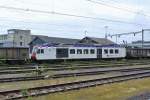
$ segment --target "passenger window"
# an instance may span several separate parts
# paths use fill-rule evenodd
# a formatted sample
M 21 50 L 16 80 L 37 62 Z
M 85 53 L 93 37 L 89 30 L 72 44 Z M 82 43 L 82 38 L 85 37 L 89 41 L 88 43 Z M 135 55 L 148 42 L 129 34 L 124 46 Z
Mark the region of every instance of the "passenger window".
M 117 49 L 115 49 L 115 54 L 118 54 L 119 52 L 119 50 Z
M 38 49 L 37 52 L 37 54 L 40 54 L 40 49 Z
M 70 49 L 70 54 L 75 54 L 75 49 Z
M 104 53 L 107 54 L 108 54 L 108 50 L 106 49 L 104 49 Z
M 41 49 L 41 54 L 44 54 L 44 49 Z
M 82 49 L 77 49 L 77 54 L 82 54 Z
M 84 54 L 88 54 L 88 49 L 84 49 Z
M 94 54 L 95 52 L 94 48 L 93 50 L 92 48 L 90 51 L 91 54 Z
M 149 52 L 150 54 L 150 49 Z
M 110 54 L 113 54 L 114 53 L 112 48 L 111 50 L 110 48 Z

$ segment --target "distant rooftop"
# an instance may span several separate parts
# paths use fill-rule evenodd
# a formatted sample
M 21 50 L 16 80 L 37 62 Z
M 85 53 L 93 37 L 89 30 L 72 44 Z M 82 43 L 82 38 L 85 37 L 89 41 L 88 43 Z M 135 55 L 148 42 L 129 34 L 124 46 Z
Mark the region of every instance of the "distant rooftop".
M 132 42 L 133 44 L 138 43 L 142 43 L 142 41 L 140 40 L 138 41 L 134 41 Z M 150 41 L 144 41 L 144 43 L 150 43 Z
M 86 37 L 84 38 L 79 41 L 78 42 L 78 43 L 82 43 L 93 44 L 99 44 L 104 45 L 115 44 L 117 44 L 112 41 L 105 38 L 101 38 L 91 37 Z
M 70 44 L 68 43 L 72 44 L 77 42 L 78 41 L 80 40 L 78 39 L 64 38 L 57 37 L 53 37 L 38 35 L 32 35 L 32 41 L 28 44 L 30 44 L 37 39 L 39 39 L 46 43 L 59 43 Z

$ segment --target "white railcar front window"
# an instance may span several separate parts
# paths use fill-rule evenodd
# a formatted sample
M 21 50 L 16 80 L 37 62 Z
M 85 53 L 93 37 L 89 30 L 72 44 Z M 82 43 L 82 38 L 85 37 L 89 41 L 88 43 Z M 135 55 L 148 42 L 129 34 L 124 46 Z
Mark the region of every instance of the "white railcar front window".
M 44 54 L 44 49 L 41 49 L 41 54 Z
M 37 54 L 40 54 L 40 49 L 38 49 L 37 52 Z
M 34 47 L 33 52 L 36 53 L 38 49 L 37 47 Z

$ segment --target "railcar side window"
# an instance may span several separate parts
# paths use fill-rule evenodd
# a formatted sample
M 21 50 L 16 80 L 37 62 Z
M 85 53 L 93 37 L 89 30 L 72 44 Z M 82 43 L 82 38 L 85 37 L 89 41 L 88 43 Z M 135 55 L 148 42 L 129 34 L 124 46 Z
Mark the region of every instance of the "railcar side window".
M 104 49 L 104 53 L 107 54 L 108 54 L 108 49 Z
M 119 52 L 119 50 L 117 49 L 115 49 L 115 54 L 118 54 Z
M 84 54 L 88 54 L 88 49 L 84 49 Z
M 44 54 L 44 49 L 41 49 L 41 54 Z
M 70 54 L 75 54 L 75 49 L 70 49 Z
M 40 49 L 38 49 L 37 52 L 37 54 L 40 54 Z
M 110 49 L 110 54 L 113 54 L 113 49 Z
M 95 52 L 94 48 L 93 50 L 92 48 L 90 51 L 91 54 L 94 54 Z
M 82 54 L 82 49 L 77 49 L 77 54 Z
M 150 54 L 150 49 L 149 52 Z

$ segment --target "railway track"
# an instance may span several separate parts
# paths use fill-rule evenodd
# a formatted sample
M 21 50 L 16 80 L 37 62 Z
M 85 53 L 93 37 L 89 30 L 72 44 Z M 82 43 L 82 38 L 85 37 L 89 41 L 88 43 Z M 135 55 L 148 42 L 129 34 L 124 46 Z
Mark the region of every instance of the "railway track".
M 150 64 L 149 62 L 150 60 L 146 61 L 148 60 L 144 61 L 134 61 L 120 62 L 115 61 L 111 62 L 113 61 L 109 61 L 105 62 L 107 61 L 100 63 L 102 62 L 93 62 L 79 63 L 72 63 L 58 64 L 50 64 L 46 65 L 52 67 L 50 68 L 60 67 L 75 66 L 88 66 L 91 65 L 89 66 L 96 65 L 94 66 L 99 65 L 104 65 L 105 66 L 109 64 L 107 63 L 112 64 L 118 65 L 121 64 L 125 64 L 123 65 L 127 64 L 131 64 L 129 65 L 136 64 Z M 35 63 L 36 64 L 32 64 L 20 65 L 0 65 L 0 70 L 6 70 L 11 69 L 11 70 L 15 69 L 13 70 L 18 69 L 34 69 L 37 64 Z
M 150 64 L 150 63 L 130 63 L 126 64 L 119 64 L 105 65 L 93 65 L 95 64 L 91 65 L 77 66 L 71 67 L 67 67 L 63 65 L 61 66 L 63 67 L 57 67 L 59 68 L 55 67 L 45 68 L 43 67 L 44 70 L 49 71 L 54 71 L 69 70 L 84 69 L 88 69 L 99 68 L 114 67 L 126 66 L 139 65 L 143 65 Z M 36 71 L 35 67 L 29 67 L 27 68 L 7 68 L 9 69 L 5 68 L 0 68 L 0 75 L 7 74 L 11 74 L 26 73 L 30 73 L 34 71 Z
M 26 89 L 26 93 L 24 93 L 23 95 L 22 90 L 18 89 L 14 90 L 2 91 L 0 91 L 0 97 L 1 95 L 2 99 L 7 100 L 19 99 L 24 98 L 31 96 L 37 96 L 51 93 L 62 92 L 73 90 L 84 88 L 91 87 L 99 85 L 108 84 L 112 83 L 125 81 L 135 79 L 141 78 L 150 77 L 150 71 L 142 71 L 140 72 L 132 72 L 121 75 L 113 76 L 105 78 L 102 78 L 90 80 L 74 82 L 61 84 L 53 85 L 43 86 L 39 87 L 31 88 Z
M 131 72 L 136 71 L 134 72 L 143 71 L 150 71 L 150 67 L 143 67 L 141 68 L 129 68 L 115 69 L 109 69 L 99 70 L 89 71 L 91 70 L 87 71 L 73 72 L 69 72 L 54 74 L 47 77 L 46 77 L 43 75 L 37 76 L 25 77 L 21 77 L 7 78 L 0 78 L 0 83 L 6 82 L 10 82 L 25 81 L 34 80 L 49 79 L 62 78 L 69 77 L 82 76 L 93 75 L 97 75 L 106 73 L 115 72 L 120 72 L 124 73 L 127 72 Z

